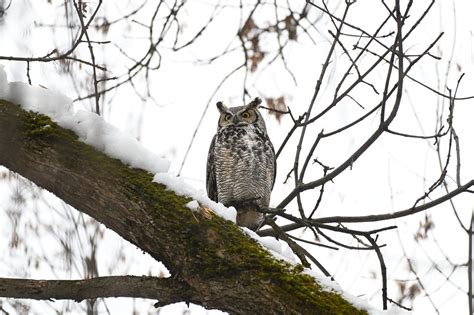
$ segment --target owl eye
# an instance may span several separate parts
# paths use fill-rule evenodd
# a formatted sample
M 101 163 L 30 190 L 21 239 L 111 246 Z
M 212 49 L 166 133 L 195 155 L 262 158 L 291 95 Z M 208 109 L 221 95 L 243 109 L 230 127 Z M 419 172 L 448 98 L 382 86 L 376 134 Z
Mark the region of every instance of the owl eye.
M 229 121 L 232 117 L 232 115 L 231 114 L 227 114 L 224 116 L 224 119 L 225 121 Z
M 242 116 L 242 118 L 246 119 L 250 117 L 250 113 L 246 111 L 247 112 L 243 112 L 241 116 Z

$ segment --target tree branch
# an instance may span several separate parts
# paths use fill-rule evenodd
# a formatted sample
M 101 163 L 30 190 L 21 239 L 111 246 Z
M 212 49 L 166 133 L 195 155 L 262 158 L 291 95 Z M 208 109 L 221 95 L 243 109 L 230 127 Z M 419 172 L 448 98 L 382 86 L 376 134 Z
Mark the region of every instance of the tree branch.
M 178 302 L 186 300 L 192 295 L 189 286 L 179 281 L 172 278 L 161 278 L 145 276 L 110 276 L 81 280 L 37 280 L 10 278 L 0 278 L 0 295 L 4 297 L 13 298 L 21 298 L 41 300 L 48 299 L 68 299 L 79 302 L 85 299 L 91 299 L 113 297 L 127 297 L 157 299 L 159 303 L 164 305 Z
M 357 216 L 340 216 L 324 217 L 308 220 L 308 224 L 337 223 L 362 223 L 382 221 L 408 216 L 422 211 L 430 209 L 446 201 L 450 200 L 461 193 L 468 192 L 471 187 L 474 186 L 474 180 L 470 180 L 470 181 L 454 190 L 438 198 L 424 204 L 406 209 L 394 212 L 375 215 Z M 279 227 L 285 232 L 304 227 L 304 224 L 297 222 Z M 275 231 L 272 229 L 267 229 L 258 232 L 259 236 L 267 236 L 274 235 Z

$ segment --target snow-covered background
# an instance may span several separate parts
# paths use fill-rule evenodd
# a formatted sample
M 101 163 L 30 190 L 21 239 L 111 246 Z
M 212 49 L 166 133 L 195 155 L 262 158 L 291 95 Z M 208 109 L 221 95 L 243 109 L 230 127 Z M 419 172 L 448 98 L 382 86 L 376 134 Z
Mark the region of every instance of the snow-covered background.
M 220 99 L 235 106 L 241 104 L 245 71 L 241 68 L 215 92 L 223 78 L 242 63 L 242 53 L 236 50 L 210 63 L 205 61 L 223 52 L 235 36 L 241 22 L 237 3 L 223 1 L 215 20 L 190 48 L 175 52 L 171 49 L 172 41 L 163 43 L 159 68 L 148 76 L 149 98 L 144 78 L 111 93 L 102 102 L 104 119 L 115 128 L 106 126 L 93 112 L 94 105 L 92 99 L 76 100 L 91 92 L 91 71 L 88 67 L 68 69 L 59 62 L 30 64 L 30 76 L 34 89 L 21 82 L 5 87 L 6 79 L 0 70 L 0 95 L 11 97 L 25 96 L 25 106 L 39 106 L 37 94 L 45 95 L 42 109 L 50 106 L 49 114 L 65 127 L 84 126 L 76 130 L 84 141 L 136 166 L 167 174 L 157 175 L 156 180 L 176 184 L 171 178 L 180 173 L 179 191 L 203 199 L 207 149 L 216 129 L 218 113 L 213 104 Z M 0 251 L 7 254 L 0 257 L 0 275 L 39 278 L 83 278 L 91 270 L 78 263 L 85 257 L 98 262 L 95 274 L 168 274 L 165 268 L 103 228 L 88 224 L 91 220 L 43 191 L 1 169 L 0 194 Z M 382 224 L 356 224 L 354 228 L 367 229 L 396 224 L 399 229 L 381 233 L 379 241 L 388 245 L 383 249 L 389 280 L 389 297 L 397 299 L 401 285 L 420 291 L 413 303 L 414 314 L 467 314 L 467 271 L 468 239 L 450 205 L 446 203 L 430 211 Z M 409 208 L 439 176 L 439 164 L 432 141 L 412 140 L 386 135 L 369 150 L 362 159 L 328 186 L 317 216 L 378 214 Z M 471 96 L 474 82 L 473 25 L 471 17 L 474 7 L 469 1 L 444 1 L 435 2 L 431 12 L 405 45 L 406 52 L 420 53 L 440 32 L 446 32 L 432 53 L 441 57 L 440 61 L 427 57 L 412 72 L 413 77 L 445 93 L 447 87 L 454 89 L 461 73 L 466 73 L 457 96 Z M 298 116 L 306 110 L 332 39 L 326 30 L 333 29 L 328 17 L 322 17 L 314 23 L 315 44 L 303 36 L 285 48 L 286 60 L 296 79 L 296 85 L 281 62 L 249 75 L 247 86 L 252 97 L 285 97 L 286 103 Z M 68 27 L 50 27 L 64 24 L 64 7 L 62 1 L 13 1 L 0 22 L 0 56 L 38 56 L 47 54 L 54 47 L 63 50 L 69 46 L 73 37 Z M 342 250 L 334 251 L 319 247 L 307 247 L 331 273 L 343 290 L 367 300 L 378 309 L 381 305 L 381 282 L 377 258 L 373 252 Z M 138 21 L 150 21 L 153 10 L 140 10 L 135 22 L 126 20 L 111 25 L 107 33 L 94 31 L 94 40 L 111 40 L 113 45 L 100 45 L 95 49 L 98 63 L 116 60 L 109 69 L 111 76 L 124 74 L 131 62 L 115 46 L 125 49 L 128 56 L 139 58 L 146 50 L 148 33 Z M 394 123 L 395 130 L 427 135 L 434 133 L 437 115 L 448 107 L 448 101 L 407 79 L 401 111 Z M 316 157 L 335 167 L 353 152 L 378 123 L 376 116 L 347 134 L 320 143 Z M 456 130 L 461 140 L 463 182 L 474 178 L 474 152 L 471 148 L 473 130 L 474 100 L 456 102 Z M 215 3 L 193 0 L 183 15 L 183 42 L 203 26 L 213 13 Z M 350 22 L 365 28 L 377 26 L 386 14 L 382 6 L 359 2 L 351 7 Z M 292 165 L 294 150 L 287 150 L 279 157 L 277 180 L 271 201 L 275 206 L 293 187 L 292 181 L 282 184 Z M 313 131 L 312 140 L 320 129 L 333 130 L 364 112 L 357 105 L 349 103 L 328 116 Z M 150 301 L 133 301 L 129 299 L 108 299 L 97 307 L 100 312 L 115 314 L 136 307 L 139 313 L 155 312 Z M 343 51 L 337 50 L 316 106 L 322 109 L 332 98 L 334 79 L 344 70 Z M 280 123 L 265 113 L 269 133 L 275 147 L 279 147 L 293 122 L 285 115 Z M 104 3 L 99 16 L 106 16 L 111 21 L 140 6 L 142 2 Z M 9 80 L 27 82 L 26 63 L 1 60 Z M 454 200 L 460 220 L 467 227 L 472 213 L 472 195 L 461 195 Z M 72 311 L 77 309 L 74 303 L 31 302 L 30 312 L 40 313 L 49 307 Z M 414 240 L 415 235 L 427 215 L 435 225 L 426 239 Z M 366 88 L 353 95 L 368 108 L 376 101 Z M 258 12 L 258 21 L 263 25 L 275 17 L 271 7 Z M 181 165 L 202 113 L 203 119 L 182 169 Z M 163 308 L 162 313 L 172 313 L 188 310 L 184 304 Z M 418 16 L 429 2 L 416 1 L 411 16 Z M 370 76 L 372 81 L 384 82 L 386 67 Z M 128 158 L 120 154 L 140 150 L 139 143 L 149 150 Z M 344 7 L 343 3 L 331 3 L 331 8 L 339 17 Z M 2 306 L 11 313 L 22 313 L 21 308 L 13 309 L 12 300 Z M 191 306 L 191 314 L 206 312 L 196 306 Z M 346 243 L 357 246 L 355 239 L 339 238 Z M 244 1 L 244 11 L 248 14 L 253 6 Z M 78 50 L 87 57 L 87 47 L 84 43 Z M 114 137 L 119 129 L 130 138 Z M 321 174 L 309 171 L 307 178 L 317 178 Z M 267 245 L 275 249 L 279 246 L 268 240 Z M 296 0 L 293 9 L 304 4 Z M 418 277 L 424 287 L 415 286 Z M 412 306 L 408 299 L 401 304 Z M 276 251 L 284 254 L 285 246 Z M 287 146 L 294 147 L 295 140 Z

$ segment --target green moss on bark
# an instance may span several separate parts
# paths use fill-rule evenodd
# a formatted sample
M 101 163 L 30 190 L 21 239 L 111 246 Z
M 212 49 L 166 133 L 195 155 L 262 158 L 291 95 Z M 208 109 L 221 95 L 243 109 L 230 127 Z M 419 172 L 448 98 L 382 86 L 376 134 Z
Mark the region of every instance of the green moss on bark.
M 130 198 L 147 199 L 155 204 L 154 213 L 155 220 L 162 220 L 164 215 L 169 221 L 174 218 L 181 221 L 184 228 L 180 229 L 183 242 L 190 242 L 187 254 L 195 260 L 192 272 L 198 273 L 203 280 L 224 277 L 232 278 L 238 276 L 240 282 L 249 287 L 255 284 L 255 280 L 275 283 L 280 289 L 275 297 L 284 300 L 293 295 L 304 304 L 311 305 L 316 314 L 367 314 L 366 312 L 355 308 L 337 293 L 325 291 L 316 283 L 313 277 L 301 273 L 303 269 L 301 265 L 294 266 L 282 261 L 278 261 L 257 243 L 246 235 L 234 224 L 215 215 L 208 217 L 197 214 L 190 216 L 190 209 L 184 205 L 192 199 L 182 196 L 178 196 L 161 185 L 152 182 L 153 176 L 143 171 L 130 169 L 124 172 L 125 180 L 134 193 L 130 194 Z M 225 239 L 221 238 L 218 232 L 225 230 Z
M 209 218 L 196 214 L 195 220 L 189 215 L 190 211 L 185 205 L 191 199 L 179 196 L 167 190 L 161 185 L 153 184 L 151 175 L 140 171 L 140 175 L 135 172 L 126 175 L 128 181 L 137 193 L 130 197 L 149 198 L 156 201 L 155 214 L 157 220 L 163 219 L 163 211 L 168 219 L 170 215 L 169 210 L 181 220 L 183 225 L 181 237 L 190 244 L 187 254 L 195 260 L 192 272 L 199 274 L 201 278 L 209 280 L 214 278 L 238 276 L 240 282 L 248 286 L 254 285 L 256 279 L 275 283 L 281 290 L 275 292 L 283 301 L 291 295 L 295 295 L 302 304 L 312 305 L 316 314 L 366 314 L 366 312 L 356 309 L 336 293 L 325 291 L 316 283 L 313 277 L 303 274 L 301 265 L 293 266 L 282 261 L 278 261 L 256 242 L 248 237 L 234 224 L 215 215 Z M 226 231 L 224 239 L 218 236 L 222 228 Z
M 21 118 L 23 123 L 24 132 L 26 136 L 31 137 L 48 137 L 56 135 L 59 131 L 58 126 L 47 116 L 38 113 L 32 112 L 22 111 L 21 114 L 22 114 Z
M 0 100 L 0 111 L 10 111 L 20 117 L 21 129 L 26 141 L 30 141 L 35 150 L 43 150 L 42 141 L 62 143 L 60 155 L 65 159 L 67 164 L 77 164 L 83 159 L 89 161 L 90 172 L 111 173 L 119 174 L 120 182 L 115 186 L 133 203 L 147 208 L 147 212 L 155 222 L 166 221 L 167 224 L 156 224 L 155 233 L 174 233 L 175 246 L 180 250 L 189 263 L 179 266 L 181 273 L 198 278 L 203 282 L 221 279 L 228 279 L 251 290 L 260 287 L 262 283 L 273 283 L 272 290 L 275 301 L 286 301 L 291 297 L 291 305 L 303 305 L 314 311 L 314 314 L 367 314 L 355 308 L 336 293 L 324 291 L 311 276 L 303 274 L 301 266 L 293 266 L 277 260 L 257 243 L 246 235 L 234 224 L 215 215 L 205 215 L 193 212 L 185 206 L 190 198 L 178 196 L 161 185 L 151 182 L 154 176 L 142 170 L 133 169 L 124 165 L 119 161 L 108 157 L 89 146 L 79 141 L 73 132 L 61 128 L 48 117 L 40 114 L 19 110 L 16 105 Z M 162 230 L 171 226 L 175 227 L 174 231 Z

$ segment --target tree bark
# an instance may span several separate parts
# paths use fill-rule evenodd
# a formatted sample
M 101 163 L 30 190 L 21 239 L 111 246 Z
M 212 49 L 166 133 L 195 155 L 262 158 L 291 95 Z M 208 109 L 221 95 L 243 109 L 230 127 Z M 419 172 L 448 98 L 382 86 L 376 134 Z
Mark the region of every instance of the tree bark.
M 215 215 L 206 215 L 202 212 L 193 212 L 185 206 L 189 198 L 178 196 L 161 185 L 152 182 L 152 175 L 142 170 L 131 168 L 99 152 L 79 141 L 74 133 L 59 127 L 46 116 L 24 111 L 19 106 L 0 100 L 0 164 L 21 175 L 54 194 L 78 210 L 94 218 L 168 267 L 178 290 L 169 290 L 175 295 L 164 298 L 173 301 L 181 300 L 237 314 L 353 314 L 366 313 L 355 308 L 336 293 L 322 290 L 312 277 L 302 274 L 300 267 L 294 267 L 275 259 L 233 224 Z M 0 296 L 29 297 L 21 294 L 15 295 L 9 289 L 3 290 L 7 280 L 0 278 Z M 133 296 L 133 282 L 129 291 L 124 288 L 114 291 L 123 296 Z M 72 299 L 79 300 L 89 296 L 79 294 Z M 156 287 L 156 298 L 160 299 L 161 290 Z M 93 290 L 94 286 L 83 282 L 84 287 Z M 149 291 L 140 297 L 150 298 Z M 63 282 L 67 286 L 73 286 L 73 282 Z M 43 295 L 44 299 L 55 297 Z M 31 294 L 29 298 L 40 298 Z M 110 286 L 118 285 L 110 281 Z
M 81 280 L 38 280 L 7 278 L 0 278 L 0 296 L 14 298 L 23 298 L 40 300 L 51 299 L 69 299 L 79 302 L 85 299 L 93 299 L 111 297 L 127 297 L 157 299 L 160 305 L 164 305 L 181 302 L 185 296 L 189 293 L 189 287 L 173 278 L 161 278 L 145 276 L 110 276 Z

